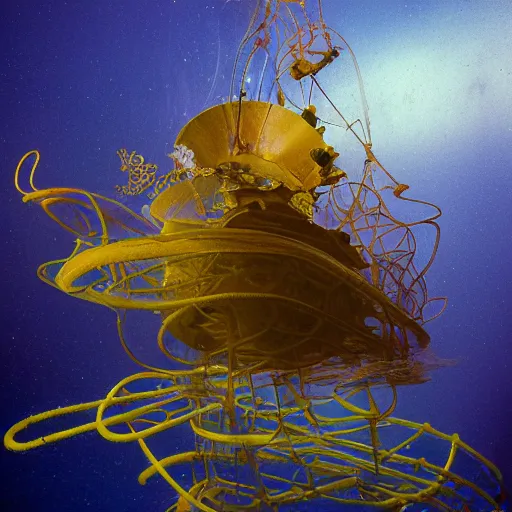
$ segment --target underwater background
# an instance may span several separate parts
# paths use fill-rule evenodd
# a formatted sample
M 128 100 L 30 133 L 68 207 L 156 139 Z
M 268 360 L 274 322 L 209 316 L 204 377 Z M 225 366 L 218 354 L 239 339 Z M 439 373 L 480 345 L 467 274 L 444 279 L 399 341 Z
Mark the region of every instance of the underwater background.
M 135 150 L 164 169 L 180 126 L 206 107 L 228 100 L 233 57 L 255 5 L 249 0 L 192 0 L 88 2 L 27 0 L 6 2 L 0 7 L 0 31 L 3 65 L 0 69 L 0 149 L 2 229 L 2 330 L 0 349 L 1 433 L 21 419 L 48 409 L 101 398 L 118 381 L 138 369 L 128 360 L 118 340 L 114 314 L 105 308 L 74 300 L 38 281 L 35 270 L 41 263 L 70 254 L 74 240 L 37 209 L 24 205 L 12 182 L 15 166 L 24 153 L 35 148 L 42 153 L 35 186 L 73 186 L 113 197 L 115 185 L 126 183 L 116 152 L 120 147 Z M 512 239 L 512 196 L 510 180 L 512 157 L 512 5 L 510 0 L 494 1 L 472 0 L 353 1 L 325 0 L 323 17 L 347 39 L 359 60 L 369 104 L 375 154 L 400 182 L 409 183 L 414 196 L 441 206 L 441 243 L 435 263 L 426 278 L 432 294 L 448 296 L 447 312 L 427 326 L 433 351 L 440 357 L 456 360 L 456 365 L 434 371 L 431 382 L 401 389 L 396 416 L 430 424 L 447 433 L 458 432 L 464 441 L 495 463 L 504 475 L 506 490 L 512 490 L 512 299 Z M 0 448 L 0 511 L 164 510 L 171 504 L 171 490 L 157 479 L 141 487 L 136 478 L 148 463 L 136 444 L 113 444 L 93 433 L 18 455 Z M 190 431 L 183 425 L 166 437 L 171 453 L 190 444 Z M 131 330 L 132 339 L 144 346 L 145 330 L 142 324 Z

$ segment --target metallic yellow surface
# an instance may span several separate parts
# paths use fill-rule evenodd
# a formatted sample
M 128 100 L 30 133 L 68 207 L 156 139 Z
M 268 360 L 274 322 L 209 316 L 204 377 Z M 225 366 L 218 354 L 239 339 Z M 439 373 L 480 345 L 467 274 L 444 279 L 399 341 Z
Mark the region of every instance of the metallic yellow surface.
M 321 135 L 297 114 L 276 104 L 254 101 L 245 101 L 241 104 L 236 102 L 219 105 L 206 110 L 188 123 L 177 136 L 176 144 L 185 146 L 194 152 L 196 164 L 200 167 L 215 168 L 226 162 L 238 163 L 242 167 L 249 166 L 257 170 L 258 174 L 283 184 L 292 191 L 312 189 L 320 184 L 320 167 L 311 159 L 310 152 L 315 149 L 327 147 Z
M 312 15 L 310 2 L 271 0 L 259 3 L 235 61 L 230 97 L 239 100 L 212 107 L 188 122 L 176 137 L 172 171 L 158 175 L 157 168 L 135 152 L 120 153 L 130 174 L 125 196 L 149 192 L 141 215 L 115 200 L 74 188 L 35 188 L 34 176 L 40 154 L 33 150 L 23 156 L 15 172 L 15 185 L 25 202 L 40 205 L 45 213 L 78 240 L 69 257 L 42 264 L 37 274 L 45 282 L 74 297 L 109 307 L 116 313 L 119 339 L 128 357 L 143 370 L 118 382 L 104 398 L 31 416 L 10 428 L 3 440 L 9 450 L 24 451 L 94 430 L 111 442 L 137 442 L 149 462 L 138 478 L 141 485 L 158 473 L 179 497 L 168 511 L 291 511 L 304 504 L 316 511 L 330 506 L 399 511 L 414 504 L 451 512 L 474 506 L 486 511 L 499 510 L 500 472 L 493 464 L 454 435 L 446 435 L 430 426 L 395 418 L 399 385 L 425 383 L 430 370 L 443 365 L 429 351 L 430 338 L 423 325 L 441 314 L 446 301 L 429 295 L 424 277 L 435 258 L 440 232 L 437 220 L 441 213 L 437 206 L 407 196 L 408 186 L 395 180 L 373 154 L 365 98 L 361 88 L 363 117 L 349 122 L 327 93 L 320 80 L 348 51 L 362 87 L 356 60 L 344 39 L 324 23 L 320 2 Z M 336 167 L 345 148 L 329 146 L 322 137 L 333 126 L 341 127 L 359 144 L 364 158 L 356 176 Z M 130 314 L 150 314 L 156 333 L 142 340 L 145 348 L 155 348 L 158 364 L 140 359 L 130 341 Z M 35 424 L 94 410 L 95 420 L 22 442 L 17 435 Z M 261 69 L 262 78 L 273 72 L 271 91 L 248 97 L 243 84 L 257 54 L 272 52 L 275 64 Z M 183 453 L 161 453 L 166 433 L 178 425 L 189 425 L 195 448 Z M 416 228 L 432 229 L 431 251 L 417 261 Z M 336 123 L 324 121 L 325 111 L 335 116 Z M 408 211 L 403 217 L 395 213 L 398 205 Z M 420 206 L 420 218 L 408 214 Z M 33 161 L 26 177 L 23 164 Z M 324 109 L 312 105 L 313 96 Z M 163 444 L 147 444 L 162 437 Z

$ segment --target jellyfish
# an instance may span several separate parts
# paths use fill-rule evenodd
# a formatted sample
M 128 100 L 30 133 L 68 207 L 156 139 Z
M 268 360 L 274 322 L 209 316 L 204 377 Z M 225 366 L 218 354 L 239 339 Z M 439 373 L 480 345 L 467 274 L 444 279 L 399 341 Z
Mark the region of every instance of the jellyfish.
M 128 184 L 116 187 L 119 194 L 145 198 L 140 214 L 117 200 L 76 188 L 36 188 L 34 179 L 40 156 L 35 150 L 24 155 L 15 171 L 15 185 L 26 203 L 35 203 L 78 240 L 70 256 L 41 265 L 37 273 L 43 281 L 74 297 L 111 308 L 117 316 L 118 336 L 129 358 L 141 366 L 141 372 L 121 380 L 103 398 L 34 415 L 14 425 L 3 438 L 6 448 L 20 452 L 94 430 L 112 442 L 137 442 L 149 462 L 138 478 L 140 484 L 159 474 L 178 496 L 168 509 L 178 511 L 379 509 L 384 510 L 500 510 L 502 477 L 494 465 L 455 435 L 446 435 L 427 423 L 421 424 L 394 417 L 401 385 L 425 383 L 431 371 L 445 364 L 432 353 L 425 324 L 442 314 L 446 300 L 429 295 L 425 279 L 439 244 L 439 207 L 409 196 L 409 186 L 394 179 L 373 153 L 366 101 L 356 58 L 345 40 L 324 22 L 321 2 L 270 0 L 259 1 L 235 60 L 229 102 L 213 106 L 187 122 L 176 138 L 168 173 L 133 150 L 117 151 Z M 147 339 L 167 362 L 158 366 L 140 358 L 129 342 L 129 316 L 137 312 L 153 313 L 157 339 Z M 356 79 L 363 115 L 353 119 L 329 95 L 328 77 L 348 62 Z M 22 442 L 16 436 L 38 422 L 95 410 L 95 421 Z M 182 423 L 189 426 L 195 447 L 183 453 L 164 453 L 150 442 Z M 340 131 L 348 135 L 363 155 L 359 173 L 351 173 L 346 166 L 344 147 L 333 142 Z M 415 233 L 424 227 L 432 231 L 431 253 L 419 255 Z

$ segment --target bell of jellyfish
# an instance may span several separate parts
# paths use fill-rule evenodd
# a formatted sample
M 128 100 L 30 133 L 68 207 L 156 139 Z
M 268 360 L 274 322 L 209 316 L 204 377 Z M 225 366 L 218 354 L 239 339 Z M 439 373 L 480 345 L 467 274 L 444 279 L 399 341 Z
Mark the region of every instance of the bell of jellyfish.
M 117 315 L 119 337 L 128 357 L 139 364 L 142 372 L 128 376 L 97 400 L 37 414 L 12 426 L 3 441 L 9 450 L 24 451 L 94 430 L 111 442 L 137 442 L 148 462 L 137 479 L 142 485 L 158 474 L 169 486 L 169 511 L 300 511 L 305 510 L 502 511 L 502 476 L 494 465 L 455 435 L 444 434 L 428 423 L 420 424 L 394 416 L 401 385 L 425 383 L 430 371 L 445 364 L 432 354 L 425 324 L 442 313 L 446 300 L 429 296 L 425 276 L 434 259 L 440 236 L 438 207 L 409 196 L 408 186 L 395 180 L 373 153 L 367 105 L 357 62 L 348 42 L 324 21 L 321 0 L 259 0 L 237 54 L 227 102 L 210 107 L 184 124 L 175 141 L 171 169 L 163 171 L 133 149 L 117 151 L 126 183 L 118 186 L 118 194 L 144 198 L 143 209 L 135 212 L 117 200 L 74 188 L 35 189 L 33 176 L 39 161 L 38 151 L 27 152 L 16 169 L 15 184 L 25 202 L 39 204 L 50 217 L 78 239 L 70 256 L 41 265 L 38 274 L 43 281 L 70 295 L 111 308 Z M 143 360 L 129 344 L 129 317 L 136 312 L 149 312 L 155 325 L 155 337 L 143 341 L 161 355 L 162 365 Z M 18 434 L 34 424 L 93 410 L 97 420 L 23 442 Z M 194 441 L 190 451 L 161 453 L 152 442 L 178 425 L 187 425 Z M 358 92 L 354 105 L 336 98 L 336 77 L 341 73 Z M 430 253 L 417 253 L 416 233 L 422 229 L 432 230 Z M 355 148 L 359 151 L 354 172 Z

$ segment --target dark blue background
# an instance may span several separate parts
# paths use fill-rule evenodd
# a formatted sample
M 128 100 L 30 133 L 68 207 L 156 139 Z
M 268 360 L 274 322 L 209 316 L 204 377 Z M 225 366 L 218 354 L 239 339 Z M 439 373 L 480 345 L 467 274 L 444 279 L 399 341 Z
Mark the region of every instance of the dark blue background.
M 36 186 L 73 186 L 112 196 L 114 185 L 124 183 L 115 151 L 121 147 L 133 149 L 165 168 L 175 135 L 182 124 L 208 104 L 217 103 L 228 96 L 232 58 L 252 12 L 253 2 L 207 0 L 80 2 L 57 0 L 4 2 L 1 8 L 0 33 L 3 62 L 0 72 L 0 148 L 2 269 L 1 406 L 0 432 L 30 414 L 101 397 L 120 379 L 138 370 L 126 357 L 118 341 L 113 313 L 98 306 L 74 300 L 38 281 L 34 272 L 40 263 L 70 254 L 74 242 L 36 208 L 23 205 L 12 180 L 16 163 L 27 150 L 38 148 L 42 155 Z M 512 128 L 511 83 L 511 5 L 507 2 L 430 1 L 392 2 L 325 0 L 326 18 L 330 25 L 339 26 L 358 54 L 368 93 L 375 152 L 391 171 L 414 188 L 414 196 L 435 202 L 444 209 L 442 244 L 428 283 L 432 292 L 449 296 L 448 312 L 429 327 L 436 354 L 457 360 L 459 365 L 435 372 L 432 383 L 401 390 L 399 416 L 428 423 L 448 433 L 454 432 L 500 467 L 510 489 L 512 480 L 511 378 L 512 270 L 510 263 L 512 222 L 510 185 Z M 0 450 L 2 489 L 0 511 L 163 510 L 169 505 L 170 490 L 157 480 L 141 488 L 135 478 L 147 465 L 137 445 L 112 445 L 94 433 L 22 454 Z M 168 436 L 169 454 L 187 444 L 187 430 L 180 428 Z

